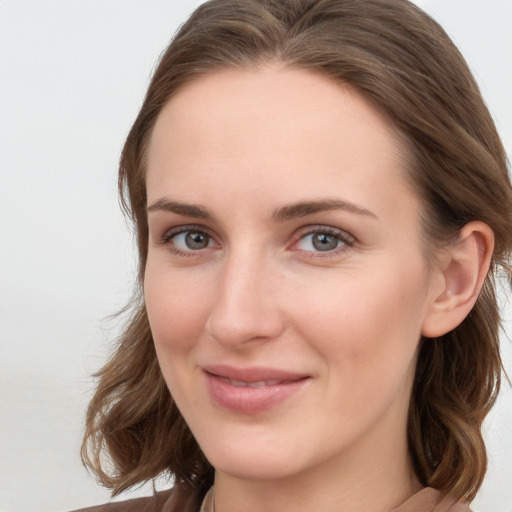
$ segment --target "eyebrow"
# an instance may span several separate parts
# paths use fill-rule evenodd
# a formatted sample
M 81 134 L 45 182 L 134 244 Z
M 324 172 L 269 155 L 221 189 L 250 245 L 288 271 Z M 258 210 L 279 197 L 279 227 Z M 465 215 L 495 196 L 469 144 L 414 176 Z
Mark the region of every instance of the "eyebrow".
M 214 219 L 214 215 L 207 209 L 203 207 L 191 204 L 183 203 L 167 199 L 168 198 L 160 198 L 147 208 L 147 212 L 161 211 L 165 211 L 185 216 L 204 219 Z
M 371 217 L 377 219 L 377 216 L 369 210 L 353 203 L 336 199 L 325 199 L 321 200 L 304 201 L 284 206 L 279 208 L 273 213 L 272 218 L 277 222 L 283 222 L 295 218 L 307 216 L 319 212 L 335 210 L 341 210 L 360 215 Z
M 279 223 L 325 211 L 338 210 L 343 210 L 347 212 L 370 217 L 377 219 L 377 215 L 369 210 L 353 203 L 337 199 L 323 199 L 319 200 L 303 201 L 280 207 L 275 210 L 271 216 L 274 221 Z M 165 198 L 160 198 L 147 208 L 148 212 L 161 211 L 165 211 L 189 217 L 212 220 L 216 219 L 211 211 L 201 206 L 176 201 Z

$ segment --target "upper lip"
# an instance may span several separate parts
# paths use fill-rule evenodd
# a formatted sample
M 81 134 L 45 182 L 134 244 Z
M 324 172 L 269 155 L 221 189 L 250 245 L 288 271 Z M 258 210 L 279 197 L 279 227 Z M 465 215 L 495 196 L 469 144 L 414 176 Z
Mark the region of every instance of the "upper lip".
M 241 382 L 248 382 L 277 381 L 281 382 L 288 381 L 296 381 L 308 377 L 308 375 L 291 371 L 265 367 L 252 367 L 242 368 L 225 365 L 208 365 L 202 368 L 207 373 L 215 376 Z

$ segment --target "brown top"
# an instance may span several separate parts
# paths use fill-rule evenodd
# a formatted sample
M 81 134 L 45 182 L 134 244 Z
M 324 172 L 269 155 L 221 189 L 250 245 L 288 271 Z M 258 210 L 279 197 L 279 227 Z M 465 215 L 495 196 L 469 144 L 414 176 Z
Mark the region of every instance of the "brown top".
M 156 493 L 154 496 L 134 499 L 81 509 L 74 512 L 214 512 L 214 497 L 213 488 L 207 493 L 201 505 L 198 497 L 187 489 L 178 488 Z M 401 505 L 390 512 L 472 512 L 467 504 L 457 503 L 441 500 L 439 491 L 431 488 L 425 488 L 410 498 Z

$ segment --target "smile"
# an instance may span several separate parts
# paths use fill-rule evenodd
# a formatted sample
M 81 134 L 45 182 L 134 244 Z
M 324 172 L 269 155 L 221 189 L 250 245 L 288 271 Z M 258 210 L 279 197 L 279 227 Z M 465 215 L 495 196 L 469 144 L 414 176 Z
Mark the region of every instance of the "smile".
M 288 383 L 294 381 L 286 381 L 274 380 L 250 382 L 233 380 L 227 378 L 219 377 L 219 379 L 235 387 L 246 387 L 257 388 L 269 386 L 276 386 L 276 385 Z
M 263 368 L 256 368 L 242 369 L 224 366 L 210 366 L 203 369 L 206 380 L 206 387 L 213 402 L 218 406 L 242 414 L 256 414 L 271 409 L 289 399 L 299 392 L 310 379 L 307 375 L 297 374 L 286 371 Z

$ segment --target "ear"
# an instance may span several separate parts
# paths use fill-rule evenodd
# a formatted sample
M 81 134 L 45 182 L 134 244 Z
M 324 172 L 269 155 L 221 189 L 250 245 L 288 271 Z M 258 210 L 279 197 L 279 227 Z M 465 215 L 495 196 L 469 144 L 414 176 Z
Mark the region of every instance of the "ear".
M 450 246 L 441 256 L 439 266 L 433 271 L 437 274 L 433 277 L 432 297 L 422 327 L 423 336 L 431 338 L 442 336 L 457 327 L 467 316 L 475 304 L 489 270 L 494 246 L 494 234 L 491 228 L 483 222 L 476 221 L 467 224 L 461 231 L 459 240 L 454 246 Z

